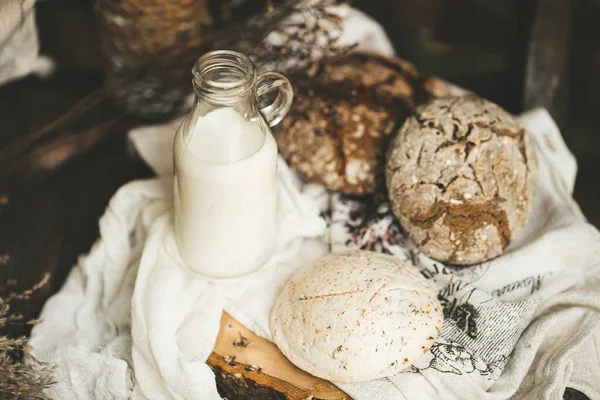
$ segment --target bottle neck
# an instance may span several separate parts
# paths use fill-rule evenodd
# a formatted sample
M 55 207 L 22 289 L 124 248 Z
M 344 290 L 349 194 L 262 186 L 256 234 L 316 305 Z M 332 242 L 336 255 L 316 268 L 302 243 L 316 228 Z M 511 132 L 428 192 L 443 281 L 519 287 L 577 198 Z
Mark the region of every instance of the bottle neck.
M 215 107 L 252 106 L 254 97 L 256 76 L 256 70 L 250 59 L 240 53 L 229 51 L 216 51 L 204 55 L 198 59 L 192 71 L 194 77 L 192 82 L 196 96 L 197 103 L 207 103 Z

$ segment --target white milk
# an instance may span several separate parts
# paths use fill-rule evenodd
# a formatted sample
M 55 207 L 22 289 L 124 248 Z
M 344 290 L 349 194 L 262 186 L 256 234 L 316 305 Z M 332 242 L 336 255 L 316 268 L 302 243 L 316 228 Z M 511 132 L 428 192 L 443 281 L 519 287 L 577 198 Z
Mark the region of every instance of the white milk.
M 268 129 L 261 129 L 262 120 L 246 121 L 234 108 L 222 108 L 209 113 L 198 120 L 186 147 L 184 141 L 185 122 L 175 135 L 174 150 L 175 174 L 175 234 L 181 257 L 188 267 L 207 276 L 218 277 L 230 277 L 246 274 L 258 268 L 268 259 L 274 248 L 276 228 L 277 200 L 276 174 L 277 150 L 275 141 Z

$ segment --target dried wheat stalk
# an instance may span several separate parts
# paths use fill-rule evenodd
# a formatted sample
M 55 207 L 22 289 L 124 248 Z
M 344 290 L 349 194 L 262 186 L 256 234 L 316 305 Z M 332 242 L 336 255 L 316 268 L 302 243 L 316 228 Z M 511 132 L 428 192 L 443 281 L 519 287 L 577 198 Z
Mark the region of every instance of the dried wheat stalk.
M 53 373 L 54 367 L 38 360 L 31 354 L 31 348 L 27 343 L 27 337 L 11 338 L 4 336 L 0 336 L 0 399 L 12 399 L 45 400 L 50 398 L 42 391 L 54 384 Z M 46 274 L 42 280 L 31 288 L 21 292 L 8 294 L 5 298 L 0 297 L 0 330 L 11 324 L 37 324 L 38 320 L 24 321 L 22 316 L 9 314 L 10 309 L 9 302 L 16 299 L 25 300 L 47 283 L 50 275 Z

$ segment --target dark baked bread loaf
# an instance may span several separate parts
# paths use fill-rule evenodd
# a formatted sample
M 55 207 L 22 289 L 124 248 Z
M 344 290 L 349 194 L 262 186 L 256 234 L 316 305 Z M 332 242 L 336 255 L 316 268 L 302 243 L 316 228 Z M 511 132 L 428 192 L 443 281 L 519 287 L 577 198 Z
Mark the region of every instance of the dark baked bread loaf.
M 495 104 L 474 96 L 435 99 L 418 108 L 415 116 L 409 118 L 389 146 L 386 171 L 387 185 L 394 212 L 414 243 L 426 254 L 434 259 L 460 264 L 475 264 L 498 256 L 527 222 L 538 183 L 538 169 L 533 144 L 520 122 Z
M 399 59 L 361 52 L 357 52 L 329 62 L 311 82 L 295 82 L 295 99 L 290 113 L 275 130 L 279 151 L 292 167 L 310 181 L 320 183 L 331 190 L 352 194 L 365 194 L 373 191 L 379 178 L 383 176 L 384 153 L 390 135 L 397 130 L 415 106 L 437 96 L 448 95 L 448 88 L 444 83 L 435 79 L 428 80 L 420 78 L 412 65 Z

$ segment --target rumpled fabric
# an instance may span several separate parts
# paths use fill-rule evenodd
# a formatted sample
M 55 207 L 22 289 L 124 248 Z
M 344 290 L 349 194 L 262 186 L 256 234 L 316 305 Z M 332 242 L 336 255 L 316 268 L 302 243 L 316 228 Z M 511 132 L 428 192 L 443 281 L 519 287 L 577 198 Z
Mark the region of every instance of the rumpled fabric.
M 125 399 L 129 398 L 168 399 L 219 399 L 213 373 L 206 363 L 216 341 L 223 309 L 244 322 L 257 317 L 251 312 L 242 316 L 239 310 L 250 306 L 257 315 L 270 305 L 279 288 L 278 284 L 286 281 L 297 268 L 327 253 L 327 246 L 321 241 L 304 240 L 323 236 L 327 227 L 318 206 L 310 196 L 300 193 L 297 178 L 280 158 L 278 168 L 278 235 L 275 253 L 257 272 L 237 278 L 209 279 L 187 269 L 179 257 L 173 234 L 172 213 L 173 180 L 169 178 L 131 182 L 118 190 L 100 221 L 100 237 L 87 255 L 81 257 L 61 290 L 47 301 L 41 315 L 43 322 L 33 329 L 29 342 L 37 358 L 56 364 L 56 384 L 48 388 L 48 394 L 55 399 Z M 268 324 L 261 327 L 268 331 Z

